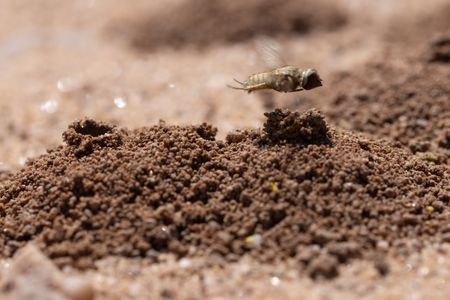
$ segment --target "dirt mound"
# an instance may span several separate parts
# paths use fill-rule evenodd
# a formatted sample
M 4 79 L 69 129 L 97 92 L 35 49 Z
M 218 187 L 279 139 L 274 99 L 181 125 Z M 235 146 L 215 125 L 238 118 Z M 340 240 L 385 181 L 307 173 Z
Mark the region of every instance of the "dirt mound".
M 180 127 L 162 124 L 133 131 L 115 129 L 111 126 L 89 120 L 73 123 L 64 134 L 65 144 L 30 162 L 0 188 L 0 252 L 3 257 L 9 257 L 29 241 L 34 240 L 48 256 L 61 265 L 71 265 L 81 268 L 92 267 L 95 260 L 110 255 L 158 259 L 159 253 L 169 252 L 180 256 L 206 256 L 225 261 L 234 261 L 247 254 L 266 262 L 292 258 L 313 277 L 336 277 L 339 264 L 354 258 L 383 253 L 390 247 L 402 252 L 419 247 L 428 241 L 448 241 L 450 237 L 449 214 L 449 178 L 445 167 L 419 160 L 407 152 L 380 142 L 370 141 L 345 132 L 325 131 L 327 125 L 315 110 L 302 114 L 277 111 L 267 114 L 266 131 L 277 139 L 298 139 L 293 131 L 288 130 L 286 135 L 277 135 L 275 128 L 298 130 L 303 143 L 267 142 L 267 135 L 258 131 L 236 133 L 226 142 L 214 140 L 215 129 L 208 125 Z M 331 144 L 318 143 L 326 136 L 330 138 Z M 280 125 L 279 119 L 290 120 L 287 127 Z
M 407 147 L 414 153 L 420 152 L 424 159 L 430 158 L 436 163 L 448 163 L 450 159 L 450 69 L 446 60 L 449 55 L 448 46 L 450 35 L 445 35 L 432 40 L 428 45 L 427 49 L 413 52 L 401 57 L 394 50 L 386 52 L 383 59 L 392 63 L 374 62 L 350 73 L 342 73 L 335 76 L 329 81 L 333 89 L 330 93 L 329 101 L 323 109 L 324 113 L 335 123 L 344 128 L 361 131 L 377 138 L 387 138 L 398 142 Z
M 113 33 L 122 34 L 125 39 L 129 40 L 133 47 L 142 50 L 149 50 L 164 46 L 179 47 L 189 45 L 204 47 L 216 43 L 239 42 L 260 35 L 272 35 L 299 33 L 307 32 L 313 29 L 328 29 L 333 30 L 345 24 L 347 16 L 337 4 L 331 4 L 327 1 L 317 1 L 305 0 L 299 1 L 291 0 L 283 1 L 282 5 L 278 1 L 268 0 L 252 0 L 239 2 L 198 0 L 186 1 L 174 6 L 169 5 L 165 11 L 143 16 L 133 21 L 116 22 L 109 30 Z

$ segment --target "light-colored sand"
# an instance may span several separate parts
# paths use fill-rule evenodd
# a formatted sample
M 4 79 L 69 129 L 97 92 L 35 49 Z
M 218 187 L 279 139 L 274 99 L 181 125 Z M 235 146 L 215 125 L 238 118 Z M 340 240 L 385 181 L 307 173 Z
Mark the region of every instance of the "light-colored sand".
M 144 261 L 120 258 L 110 258 L 98 262 L 98 270 L 81 273 L 71 270 L 66 270 L 62 273 L 52 266 L 50 261 L 34 249 L 28 249 L 17 254 L 17 258 L 1 261 L 0 270 L 3 281 L 0 280 L 0 286 L 4 288 L 5 282 L 9 284 L 8 292 L 0 294 L 4 297 L 19 297 L 14 299 L 29 299 L 25 296 L 33 295 L 34 299 L 47 299 L 44 295 L 55 295 L 55 299 L 90 299 L 92 288 L 95 293 L 95 299 L 273 299 L 413 299 L 447 299 L 450 292 L 450 247 L 431 245 L 421 252 L 404 259 L 387 258 L 390 269 L 388 276 L 380 276 L 373 263 L 366 261 L 357 261 L 340 269 L 341 276 L 331 281 L 313 281 L 303 275 L 289 263 L 263 265 L 246 258 L 237 263 L 220 266 L 202 259 L 184 259 L 177 261 L 168 255 L 161 263 L 151 263 Z

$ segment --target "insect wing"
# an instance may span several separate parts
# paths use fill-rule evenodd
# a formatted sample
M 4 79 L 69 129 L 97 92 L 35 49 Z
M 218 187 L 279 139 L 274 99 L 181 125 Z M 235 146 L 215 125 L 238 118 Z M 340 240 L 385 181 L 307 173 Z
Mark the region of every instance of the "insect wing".
M 256 50 L 258 54 L 258 56 L 262 61 L 265 65 L 271 68 L 276 68 L 282 66 L 287 65 L 280 53 L 282 48 L 280 44 L 274 39 L 267 36 L 263 36 L 258 38 L 255 42 L 256 46 Z

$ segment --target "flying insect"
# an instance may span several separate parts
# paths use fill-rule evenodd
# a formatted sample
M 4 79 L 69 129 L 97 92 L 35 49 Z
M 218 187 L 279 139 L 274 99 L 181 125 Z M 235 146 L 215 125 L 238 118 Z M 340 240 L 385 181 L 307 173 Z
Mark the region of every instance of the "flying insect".
M 274 39 L 267 36 L 262 36 L 255 40 L 256 44 L 256 51 L 258 55 L 271 70 L 251 75 L 243 82 L 234 79 L 240 86 L 232 86 L 228 85 L 228 87 L 239 90 L 243 90 L 249 93 L 254 91 L 271 89 L 280 92 L 294 92 L 313 89 L 322 86 L 322 80 L 316 70 L 311 68 L 305 69 L 301 69 L 286 63 L 281 54 L 282 48 L 280 44 Z
M 239 90 L 243 90 L 249 93 L 258 90 L 271 89 L 280 92 L 295 92 L 305 90 L 310 90 L 322 86 L 322 80 L 316 70 L 311 68 L 303 70 L 293 66 L 288 65 L 265 72 L 259 73 L 251 75 L 243 82 L 234 79 L 240 86 L 232 86 L 228 85 L 228 87 Z

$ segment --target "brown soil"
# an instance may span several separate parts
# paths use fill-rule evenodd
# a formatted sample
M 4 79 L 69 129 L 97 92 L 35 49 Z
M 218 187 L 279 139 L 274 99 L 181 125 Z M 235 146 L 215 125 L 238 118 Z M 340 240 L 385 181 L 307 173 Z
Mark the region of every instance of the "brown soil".
M 450 157 L 450 69 L 444 57 L 450 52 L 445 52 L 445 39 L 450 38 L 450 34 L 436 41 L 428 41 L 427 50 L 414 57 L 410 56 L 395 64 L 383 64 L 382 61 L 370 63 L 362 69 L 352 73 L 346 73 L 336 74 L 333 79 L 333 83 L 337 88 L 329 99 L 326 114 L 338 125 L 347 129 L 357 130 L 378 138 L 385 138 L 398 142 L 407 147 L 414 153 L 420 152 L 423 156 L 432 153 L 435 163 L 447 163 Z M 386 58 L 393 55 L 386 53 Z
M 427 242 L 442 242 L 450 237 L 449 217 L 450 181 L 445 176 L 446 168 L 426 161 L 421 161 L 402 149 L 347 133 L 328 129 L 322 115 L 314 110 L 301 114 L 278 110 L 268 114 L 263 133 L 256 131 L 238 132 L 227 138 L 227 143 L 214 140 L 216 130 L 208 125 L 182 127 L 161 125 L 132 131 L 88 120 L 73 123 L 64 134 L 66 144 L 30 162 L 3 185 L 0 191 L 2 217 L 0 223 L 4 233 L 0 240 L 2 255 L 8 257 L 29 241 L 36 241 L 47 255 L 61 265 L 69 264 L 81 268 L 93 267 L 95 260 L 111 255 L 149 257 L 157 260 L 159 253 L 170 252 L 178 256 L 215 256 L 227 261 L 237 261 L 244 253 L 264 262 L 273 262 L 292 257 L 312 276 L 335 277 L 339 265 L 357 257 L 369 258 L 386 251 L 387 244 L 403 253 L 420 249 Z M 380 267 L 380 273 L 387 273 L 386 267 Z

